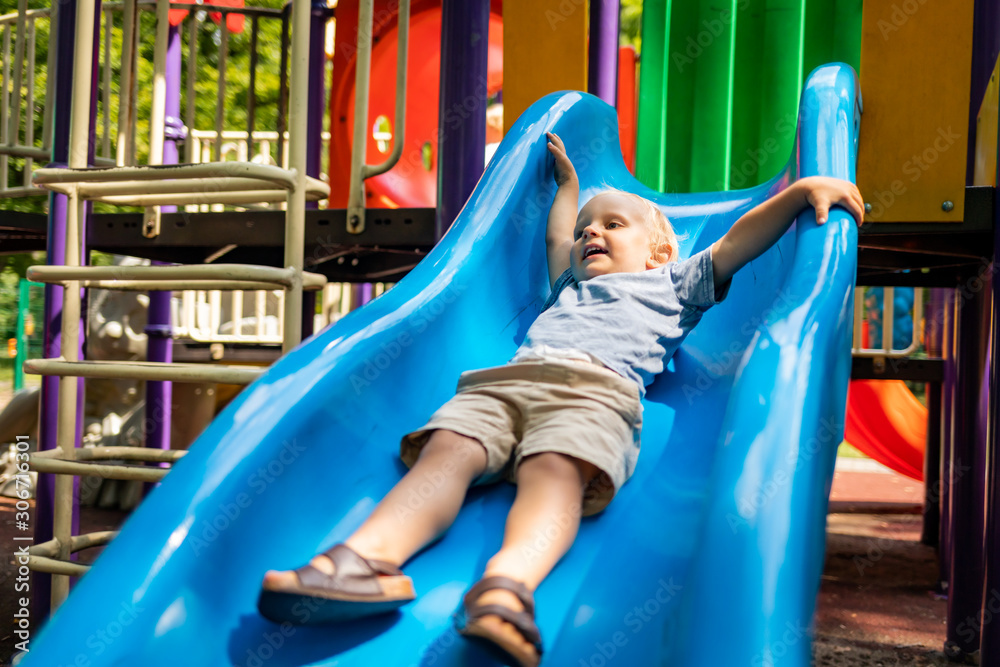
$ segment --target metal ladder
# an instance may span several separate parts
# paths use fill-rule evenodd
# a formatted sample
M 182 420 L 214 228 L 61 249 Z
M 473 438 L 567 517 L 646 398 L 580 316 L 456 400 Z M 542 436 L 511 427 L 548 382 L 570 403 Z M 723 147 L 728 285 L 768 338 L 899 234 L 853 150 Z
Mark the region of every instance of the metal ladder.
M 88 568 L 69 559 L 74 551 L 110 542 L 114 531 L 72 536 L 73 476 L 94 475 L 111 479 L 159 481 L 169 470 L 139 465 L 97 463 L 111 459 L 155 463 L 178 461 L 185 452 L 134 447 L 100 447 L 83 450 L 76 447 L 77 377 L 250 384 L 264 369 L 177 363 L 86 361 L 79 360 L 81 287 L 138 291 L 185 289 L 251 290 L 281 288 L 285 290 L 282 353 L 290 351 L 301 340 L 303 291 L 323 288 L 326 277 L 303 271 L 305 201 L 324 198 L 330 193 L 327 184 L 306 176 L 306 101 L 308 93 L 308 39 L 297 38 L 292 41 L 291 63 L 289 169 L 246 162 L 222 162 L 161 166 L 166 92 L 165 77 L 169 0 L 157 0 L 157 28 L 155 48 L 150 165 L 134 167 L 89 168 L 87 162 L 91 85 L 95 0 L 79 0 L 75 28 L 77 57 L 74 62 L 69 167 L 38 169 L 33 182 L 68 196 L 65 266 L 36 266 L 27 271 L 30 280 L 63 286 L 61 358 L 26 361 L 27 372 L 59 377 L 57 433 L 57 449 L 32 454 L 29 465 L 37 472 L 56 474 L 53 539 L 28 548 L 30 569 L 52 574 L 52 609 L 68 597 L 70 577 L 83 575 Z M 147 206 L 146 229 L 155 234 L 159 218 L 158 205 L 286 201 L 284 268 L 234 264 L 177 266 L 103 267 L 81 266 L 81 225 L 85 200 Z M 293 0 L 293 34 L 309 35 L 310 0 Z

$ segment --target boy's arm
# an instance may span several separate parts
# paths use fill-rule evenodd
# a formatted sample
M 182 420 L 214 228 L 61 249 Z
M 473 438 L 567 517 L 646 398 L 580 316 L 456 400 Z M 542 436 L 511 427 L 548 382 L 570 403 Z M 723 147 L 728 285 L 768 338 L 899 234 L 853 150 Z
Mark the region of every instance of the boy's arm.
M 744 265 L 764 252 L 784 234 L 799 213 L 809 206 L 815 207 L 818 225 L 827 221 L 830 206 L 841 205 L 850 212 L 860 227 L 864 212 L 864 202 L 855 184 L 840 179 L 825 177 L 809 177 L 797 181 L 781 192 L 743 215 L 722 238 L 712 245 L 713 274 L 716 285 L 723 285 Z
M 571 252 L 578 210 L 579 184 L 575 170 L 566 153 L 565 147 L 561 139 L 553 133 L 546 133 L 549 140 L 548 148 L 555 158 L 555 176 L 558 188 L 548 216 L 546 239 L 548 267 L 550 282 L 550 286 L 554 286 L 557 279 L 570 266 Z

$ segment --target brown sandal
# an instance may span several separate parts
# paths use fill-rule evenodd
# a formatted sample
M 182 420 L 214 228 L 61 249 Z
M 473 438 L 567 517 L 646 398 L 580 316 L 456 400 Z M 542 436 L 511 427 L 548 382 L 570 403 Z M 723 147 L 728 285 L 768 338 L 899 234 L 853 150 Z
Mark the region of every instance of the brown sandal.
M 308 564 L 295 570 L 297 583 L 263 584 L 258 601 L 258 609 L 262 615 L 272 621 L 308 625 L 347 620 L 391 611 L 416 598 L 412 580 L 397 567 L 388 562 L 364 558 L 344 544 L 337 544 L 323 554 L 331 560 L 336 568 L 334 574 L 329 575 Z
M 475 642 L 491 653 L 505 664 L 517 667 L 538 667 L 543 651 L 542 641 L 539 630 L 534 620 L 534 602 L 531 594 L 523 583 L 503 576 L 490 576 L 482 579 L 471 588 L 463 599 L 463 608 L 456 616 L 456 628 L 460 634 Z M 514 626 L 523 637 L 534 646 L 535 652 L 526 651 L 521 647 L 510 642 L 506 637 L 495 633 L 480 623 L 480 619 L 488 615 L 495 615 Z M 524 607 L 523 611 L 517 611 L 498 604 L 489 604 L 481 605 L 474 603 L 484 592 L 492 589 L 503 589 L 513 592 L 519 599 Z

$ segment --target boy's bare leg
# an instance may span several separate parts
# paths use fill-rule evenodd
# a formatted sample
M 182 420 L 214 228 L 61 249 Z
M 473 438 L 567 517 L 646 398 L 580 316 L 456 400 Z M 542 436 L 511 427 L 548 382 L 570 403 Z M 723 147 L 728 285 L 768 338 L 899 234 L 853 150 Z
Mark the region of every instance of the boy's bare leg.
M 407 473 L 387 494 L 364 523 L 344 543 L 364 557 L 401 565 L 420 549 L 445 531 L 455 521 L 471 482 L 485 470 L 487 462 L 486 449 L 476 440 L 445 429 L 434 430 L 420 453 L 418 460 Z M 264 581 L 276 584 L 283 581 L 296 584 L 293 571 L 267 571 Z M 329 558 L 321 554 L 312 559 L 311 564 L 322 572 L 333 574 L 335 568 Z M 434 492 L 428 494 L 428 483 Z
M 517 494 L 507 518 L 503 543 L 500 550 L 488 562 L 483 576 L 502 575 L 524 583 L 532 593 L 571 546 L 579 528 L 581 502 L 586 484 L 601 471 L 590 463 L 558 453 L 542 453 L 523 458 L 517 472 Z M 517 611 L 524 607 L 512 592 L 500 589 L 485 591 L 477 600 L 477 604 L 498 604 Z M 512 625 L 494 615 L 484 616 L 481 623 L 532 650 L 531 646 Z

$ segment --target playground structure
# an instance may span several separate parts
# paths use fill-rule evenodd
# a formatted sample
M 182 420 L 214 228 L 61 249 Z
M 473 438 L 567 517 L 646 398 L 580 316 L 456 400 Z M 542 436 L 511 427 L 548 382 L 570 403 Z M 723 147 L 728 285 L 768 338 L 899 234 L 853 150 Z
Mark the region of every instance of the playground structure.
M 396 77 L 396 96 L 353 94 L 331 85 L 330 110 L 341 110 L 353 132 L 350 169 L 329 184 L 331 209 L 306 210 L 304 174 L 318 176 L 323 102 L 307 109 L 296 91 L 315 91 L 324 15 L 296 0 L 291 26 L 289 149 L 275 140 L 281 166 L 226 162 L 234 191 L 218 198 L 245 210 L 203 210 L 210 202 L 189 178 L 222 167 L 124 168 L 134 126 L 120 128 L 115 163 L 127 170 L 89 172 L 34 169 L 34 182 L 62 188 L 67 198 L 52 197 L 49 228 L 50 262 L 74 264 L 84 239 L 97 241 L 102 223 L 143 230 L 150 241 L 118 239 L 105 246 L 159 261 L 209 262 L 186 276 L 201 287 L 285 286 L 283 352 L 298 343 L 297 322 L 311 331 L 299 303 L 302 284 L 414 274 L 358 312 L 286 355 L 262 378 L 257 368 L 120 365 L 132 378 L 258 380 L 240 395 L 182 460 L 179 454 L 122 449 L 101 456 L 178 463 L 47 627 L 39 645 L 45 652 L 25 664 L 64 659 L 88 634 L 97 594 L 109 596 L 107 611 L 139 589 L 153 612 L 114 651 L 147 664 L 170 659 L 169 645 L 194 647 L 200 622 L 226 623 L 244 615 L 258 571 L 287 561 L 288 565 L 347 531 L 368 498 L 376 498 L 399 471 L 382 461 L 392 448 L 391 435 L 448 392 L 457 369 L 503 362 L 511 333 L 522 336 L 542 284 L 525 258 L 494 266 L 483 247 L 505 247 L 498 228 L 517 223 L 537 237 L 545 215 L 525 209 L 525 203 L 549 196 L 547 187 L 521 175 L 540 171 L 543 155 L 536 149 L 545 127 L 587 146 L 603 145 L 582 171 L 586 189 L 613 184 L 649 196 L 690 236 L 685 255 L 717 238 L 744 210 L 790 180 L 815 172 L 857 179 L 875 218 L 855 246 L 850 223 L 835 217 L 824 229 L 801 217 L 797 229 L 734 280 L 734 293 L 747 293 L 738 311 L 723 313 L 685 344 L 668 375 L 653 387 L 644 431 L 644 459 L 650 463 L 620 505 L 630 504 L 642 517 L 669 506 L 675 513 L 659 536 L 637 534 L 648 529 L 606 515 L 582 531 L 579 545 L 542 589 L 539 605 L 550 608 L 539 621 L 547 637 L 557 638 L 548 659 L 574 664 L 589 655 L 592 636 L 613 633 L 627 601 L 651 594 L 633 581 L 611 578 L 596 584 L 599 563 L 634 558 L 612 543 L 633 540 L 643 573 L 688 581 L 655 628 L 636 637 L 620 653 L 640 662 L 658 656 L 695 664 L 743 664 L 758 655 L 774 664 L 808 665 L 808 641 L 779 656 L 768 639 L 790 622 L 809 624 L 824 550 L 822 524 L 833 452 L 843 430 L 855 255 L 859 284 L 934 287 L 924 316 L 926 361 L 882 347 L 872 350 L 855 335 L 852 378 L 927 381 L 927 537 L 940 542 L 942 580 L 949 583 L 949 623 L 946 650 L 957 659 L 979 653 L 984 665 L 997 653 L 1000 637 L 987 623 L 970 638 L 958 625 L 968 617 L 981 618 L 993 577 L 998 517 L 986 505 L 995 491 L 996 311 L 990 291 L 998 272 L 988 271 L 982 248 L 995 247 L 996 43 L 980 36 L 977 51 L 967 27 L 989 35 L 990 3 L 970 4 L 944 18 L 924 9 L 894 28 L 893 50 L 922 41 L 931 63 L 927 78 L 974 82 L 971 90 L 920 116 L 922 125 L 884 136 L 867 128 L 885 126 L 921 92 L 880 85 L 899 62 L 880 58 L 876 26 L 890 4 L 867 1 L 864 21 L 832 2 L 804 2 L 797 16 L 770 18 L 752 12 L 726 18 L 706 3 L 645 4 L 635 174 L 653 192 L 714 191 L 698 195 L 656 195 L 628 175 L 620 161 L 618 135 L 628 124 L 591 98 L 553 95 L 522 114 L 545 91 L 588 88 L 613 105 L 627 87 L 617 83 L 617 3 L 592 2 L 588 51 L 585 11 L 566 12 L 548 2 L 446 6 L 443 15 L 431 3 L 403 3 L 398 29 L 380 4 L 341 2 L 336 15 L 349 26 L 346 43 L 356 44 L 355 92 L 367 89 L 368 57 L 388 71 L 395 34 L 400 45 L 395 73 L 406 71 L 407 25 L 422 44 L 434 43 L 425 24 L 441 20 L 442 62 L 466 62 L 469 69 L 448 83 L 442 75 L 439 110 L 497 98 L 498 82 L 489 65 L 493 40 L 482 39 L 503 17 L 504 127 L 510 128 L 493 163 L 468 201 L 481 172 L 487 139 L 485 113 L 450 128 L 445 115 L 428 113 L 414 126 L 413 100 L 402 94 L 414 73 Z M 447 620 L 479 557 L 496 533 L 507 495 L 476 495 L 452 532 L 473 539 L 463 552 L 452 538 L 413 561 L 414 575 L 443 593 L 417 605 L 382 636 L 378 622 L 361 626 L 362 643 L 311 635 L 294 650 L 300 657 L 335 655 L 356 665 L 387 657 L 414 660 L 413 645 L 455 665 L 472 657 L 447 642 Z M 205 580 L 206 561 L 225 558 L 262 525 L 273 525 L 279 511 L 270 505 L 290 495 L 309 505 L 309 489 L 321 487 L 321 471 L 352 468 L 341 497 L 323 511 L 348 518 L 329 529 L 317 513 L 284 518 L 280 544 L 233 571 L 225 611 L 207 604 L 187 583 Z M 240 471 L 274 459 L 292 436 L 306 442 L 320 442 L 319 420 L 330 421 L 343 431 L 337 451 L 309 451 L 311 471 L 280 479 L 219 541 L 182 528 L 213 520 L 215 509 L 239 494 Z M 45 486 L 51 475 L 41 474 L 37 511 L 44 534 L 43 514 L 83 470 L 110 478 L 160 480 L 167 470 L 82 463 L 77 420 L 65 415 L 56 436 L 43 397 L 41 450 L 62 449 L 31 457 L 39 473 L 56 473 L 56 496 Z M 926 129 L 969 113 L 986 130 L 965 133 L 923 171 L 920 187 L 897 192 L 890 177 L 904 160 L 886 166 L 870 160 L 892 142 L 915 146 L 936 139 Z M 85 110 L 72 115 L 59 106 L 41 148 L 18 145 L 17 131 L 4 133 L 0 152 L 37 160 L 72 156 L 71 169 L 88 167 L 85 146 L 93 133 Z M 32 569 L 53 574 L 52 603 L 58 606 L 83 568 L 71 562 L 73 548 L 101 542 L 71 532 L 72 507 L 57 501 L 55 538 L 33 548 Z M 108 269 L 34 269 L 32 277 L 75 285 L 137 289 L 181 287 L 176 267 L 139 267 L 115 272 Z M 242 270 L 244 281 L 232 281 L 238 270 L 214 263 L 204 250 L 228 245 L 227 259 L 271 255 L 241 242 L 247 220 L 271 238 L 285 216 L 286 252 L 276 263 L 291 270 Z M 90 81 L 88 53 L 100 12 L 88 13 L 86 1 L 61 5 L 75 8 L 75 31 L 60 24 L 58 48 L 50 51 L 49 72 L 55 61 L 76 63 L 75 87 Z M 46 372 L 112 373 L 94 361 L 72 367 L 78 349 L 71 326 L 78 321 L 77 289 L 64 290 L 62 341 L 48 341 L 46 356 L 57 361 L 28 361 L 28 368 Z M 175 96 L 167 92 L 168 5 L 157 1 L 157 72 L 163 72 L 162 88 L 154 88 L 151 147 L 161 142 L 168 156 L 172 141 L 163 131 Z M 913 467 L 914 455 L 900 453 L 918 437 L 873 414 L 903 399 L 868 398 L 860 425 L 885 447 L 883 459 L 897 458 Z M 364 400 L 347 389 L 382 351 L 421 320 L 429 331 L 367 384 Z M 688 459 L 680 453 L 697 440 L 680 387 L 698 387 L 707 372 L 711 386 L 698 391 L 702 421 L 723 424 L 714 445 Z M 730 644 L 709 655 L 692 644 L 701 633 L 692 619 L 729 618 L 739 630 Z M 432 372 L 437 379 L 422 397 L 392 424 L 380 423 L 373 416 L 399 392 L 417 393 L 418 379 Z M 763 48 L 747 36 L 796 26 L 799 60 Z M 146 213 L 92 215 L 84 228 L 80 197 L 143 204 Z M 143 196 L 98 182 L 95 175 L 175 176 L 170 185 L 142 187 Z M 401 157 L 423 185 L 386 168 L 364 169 L 365 155 L 392 143 L 390 162 Z M 169 300 L 150 298 L 150 342 L 169 340 Z M 449 340 L 448 326 L 482 341 L 475 350 L 461 347 L 461 337 L 430 363 L 416 357 Z M 758 544 L 782 544 L 782 553 L 806 554 L 795 568 L 767 577 L 781 558 L 760 552 Z M 266 629 L 256 620 L 230 626 L 235 647 L 249 647 Z M 743 503 L 779 475 L 793 481 L 748 513 Z M 843 60 L 860 71 L 865 113 L 846 67 L 823 67 L 806 83 L 805 74 L 829 60 Z M 200 665 L 241 658 L 231 646 L 201 645 Z M 226 136 L 218 118 L 212 137 L 201 137 L 218 163 Z M 145 580 L 145 571 L 129 573 L 126 562 L 162 562 L 158 580 Z M 59 405 L 75 404 L 76 379 L 59 380 Z M 289 195 L 238 179 L 260 174 L 289 188 Z M 797 360 L 797 377 L 779 376 L 777 363 L 788 355 Z M 491 292 L 461 279 L 492 270 Z M 941 49 L 961 45 L 971 56 L 933 60 Z M 60 210 L 69 211 L 62 260 L 57 226 Z M 819 286 L 802 283 L 818 266 L 830 267 Z M 216 225 L 209 240 L 192 238 L 188 228 Z M 287 198 L 287 209 L 255 210 L 263 201 Z M 147 433 L 147 447 L 163 448 L 164 431 Z M 678 49 L 688 37 L 703 51 L 695 57 Z M 840 32 L 827 40 L 819 38 L 831 16 Z M 542 72 L 554 53 L 579 53 Z M 428 153 L 426 132 L 436 124 L 439 144 Z M 272 402 L 272 410 L 248 422 L 245 413 Z M 19 23 L 16 44 L 29 44 L 32 32 Z M 13 103 L 2 128 L 19 128 Z M 33 587 L 37 608 L 47 603 L 44 586 Z M 310 180 L 312 196 L 324 196 L 328 185 Z M 653 488 L 654 475 L 662 475 L 675 489 Z M 689 479 L 670 474 L 667 466 L 687 466 Z M 507 300 L 483 318 L 481 303 Z M 80 87 L 62 91 L 84 108 Z M 170 360 L 151 343 L 149 355 L 162 363 Z M 56 382 L 46 379 L 50 416 Z M 218 8 L 224 17 L 259 10 Z M 254 122 L 240 138 L 255 144 Z M 972 461 L 974 476 L 952 473 Z M 441 238 L 461 208 L 454 234 Z M 710 46 L 699 45 L 702 31 L 714 35 Z M 46 309 L 46 328 L 53 325 L 56 308 Z M 350 81 L 335 65 L 333 82 Z M 711 94 L 721 80 L 729 97 Z M 308 378 L 317 388 L 288 387 Z M 305 277 L 306 257 L 319 273 Z M 882 321 L 893 322 L 890 297 Z M 331 175 L 337 132 L 331 130 Z M 172 213 L 165 205 L 199 206 Z M 14 88 L 20 91 L 20 68 L 14 67 Z M 544 11 L 561 12 L 554 27 Z M 434 182 L 436 198 L 428 201 L 427 183 Z M 679 52 L 699 65 L 670 59 Z M 54 83 L 45 99 L 59 99 Z M 781 416 L 801 415 L 793 426 Z

